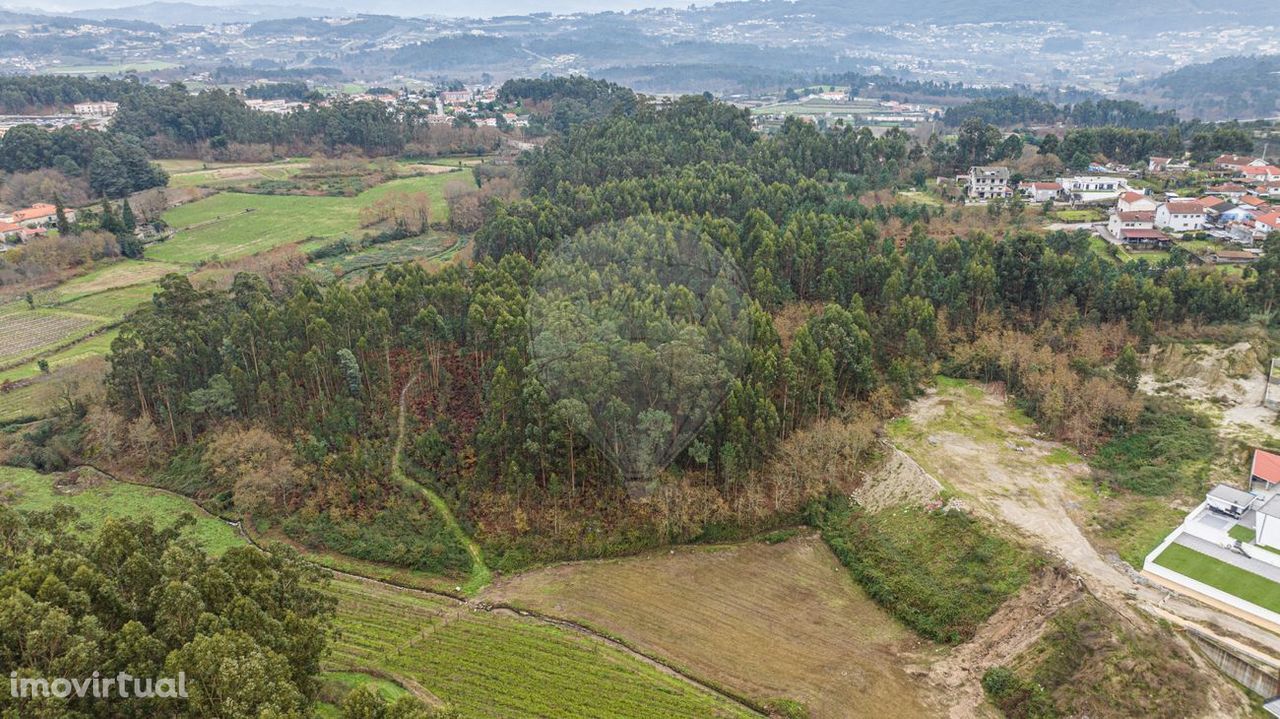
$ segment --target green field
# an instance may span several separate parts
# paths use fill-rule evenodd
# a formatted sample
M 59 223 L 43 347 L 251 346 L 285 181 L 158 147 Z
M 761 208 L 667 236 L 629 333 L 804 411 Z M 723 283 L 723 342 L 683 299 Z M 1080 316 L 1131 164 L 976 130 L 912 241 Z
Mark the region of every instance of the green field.
M 84 337 L 105 325 L 106 321 L 102 317 L 46 308 L 26 309 L 14 309 L 9 306 L 0 316 L 0 364 L 10 365 L 34 358 L 64 344 Z
M 153 296 L 160 289 L 157 283 L 144 283 L 83 296 L 79 299 L 62 304 L 60 308 L 68 311 L 111 319 L 120 319 L 140 306 L 150 302 Z
M 1172 544 L 1153 561 L 1157 564 L 1269 610 L 1280 612 L 1280 584 L 1227 563 L 1200 553 L 1182 545 Z
M 118 333 L 118 329 L 109 329 L 64 349 L 44 357 L 51 369 L 55 371 L 92 357 L 104 356 L 109 352 L 111 343 Z M 7 381 L 16 381 L 38 376 L 41 372 L 36 361 L 31 361 L 0 372 L 0 383 Z
M 354 253 L 318 260 L 311 265 L 311 270 L 318 278 L 327 279 L 357 275 L 366 270 L 391 264 L 426 259 L 436 259 L 450 254 L 466 240 L 444 233 L 434 232 L 427 235 L 379 244 Z
M 312 238 L 330 238 L 359 232 L 359 211 L 392 192 L 427 192 L 433 197 L 433 222 L 447 220 L 447 207 L 442 190 L 448 182 L 469 179 L 469 171 L 456 172 L 400 179 L 385 183 L 354 197 L 321 197 L 251 194 L 226 192 L 170 210 L 164 216 L 165 221 L 176 230 L 176 235 L 167 241 L 147 247 L 148 258 L 164 261 L 190 264 L 215 259 L 232 259 L 257 253 L 285 244 L 299 242 Z
M 363 671 L 372 670 L 414 681 L 456 709 L 462 718 L 511 719 L 518 717 L 554 717 L 561 719 L 638 716 L 707 718 L 753 716 L 745 710 L 659 670 L 618 649 L 572 631 L 510 615 L 474 611 L 446 600 L 346 578 L 336 578 L 330 589 L 339 600 L 338 635 L 326 669 Z
M 166 274 L 183 272 L 184 268 L 177 265 L 139 260 L 122 259 L 104 265 L 59 285 L 53 292 L 53 302 L 66 303 L 87 295 L 114 289 L 155 282 Z
M 186 531 L 209 553 L 219 554 L 227 549 L 244 543 L 236 529 L 202 511 L 189 500 L 158 490 L 114 481 L 91 470 L 81 471 L 78 481 L 70 481 L 70 474 L 44 475 L 28 469 L 0 466 L 0 493 L 6 504 L 21 510 L 46 510 L 59 503 L 67 504 L 78 510 L 82 522 L 93 528 L 110 517 L 151 518 L 159 525 L 167 524 L 186 511 L 196 517 L 196 524 Z
M 107 75 L 120 74 L 131 71 L 140 72 L 148 72 L 176 68 L 177 64 L 164 61 L 145 61 L 143 62 L 134 62 L 111 65 L 102 64 L 94 65 L 48 66 L 43 71 L 53 74 L 100 75 Z
M 169 179 L 169 187 L 198 187 L 227 188 L 247 185 L 266 180 L 285 180 L 308 168 L 308 161 L 304 158 L 267 163 L 253 164 L 226 164 L 216 163 L 189 165 L 177 165 Z

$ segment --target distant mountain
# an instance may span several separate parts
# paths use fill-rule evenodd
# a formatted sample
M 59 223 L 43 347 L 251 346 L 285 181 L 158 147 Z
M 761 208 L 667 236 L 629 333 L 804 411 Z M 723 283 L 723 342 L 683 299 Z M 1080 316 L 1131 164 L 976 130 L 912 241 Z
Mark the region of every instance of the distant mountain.
M 1122 91 L 1166 108 L 1177 109 L 1182 116 L 1210 120 L 1232 118 L 1251 119 L 1280 117 L 1280 55 L 1223 57 L 1207 63 L 1189 65 L 1144 82 L 1122 87 Z
M 184 2 L 157 2 L 113 8 L 86 9 L 70 13 L 75 17 L 103 20 L 110 19 L 142 21 L 163 25 L 200 25 L 255 22 L 265 20 L 327 15 L 343 14 L 340 10 L 330 7 L 295 5 L 244 4 L 240 5 L 207 5 Z

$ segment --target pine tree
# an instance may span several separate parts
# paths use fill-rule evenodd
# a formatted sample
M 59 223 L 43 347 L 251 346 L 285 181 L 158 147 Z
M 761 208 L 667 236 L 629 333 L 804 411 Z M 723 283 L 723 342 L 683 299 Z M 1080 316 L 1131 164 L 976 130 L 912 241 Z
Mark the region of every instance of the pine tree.
M 136 217 L 127 199 L 122 202 L 121 224 L 125 232 L 129 233 L 133 233 L 137 226 Z
M 55 195 L 56 223 L 56 227 L 59 234 L 63 236 L 70 234 L 71 230 L 70 224 L 68 220 L 63 202 L 60 195 Z

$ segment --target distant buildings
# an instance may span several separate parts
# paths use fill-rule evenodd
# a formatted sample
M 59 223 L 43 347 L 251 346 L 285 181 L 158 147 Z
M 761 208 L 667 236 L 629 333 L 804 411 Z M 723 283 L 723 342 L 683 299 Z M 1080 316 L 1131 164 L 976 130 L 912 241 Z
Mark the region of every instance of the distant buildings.
M 74 103 L 73 108 L 74 114 L 79 116 L 102 117 L 110 117 L 114 115 L 118 109 L 119 105 L 115 102 L 103 101 L 91 102 Z

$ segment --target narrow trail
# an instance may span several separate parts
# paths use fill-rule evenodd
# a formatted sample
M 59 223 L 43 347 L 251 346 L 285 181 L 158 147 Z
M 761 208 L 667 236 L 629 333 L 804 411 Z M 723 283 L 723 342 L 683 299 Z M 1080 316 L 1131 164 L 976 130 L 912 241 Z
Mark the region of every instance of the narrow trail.
M 410 493 L 416 493 L 426 498 L 470 556 L 472 567 L 470 577 L 461 589 L 466 596 L 473 596 L 492 581 L 492 573 L 485 562 L 481 548 L 463 529 L 447 504 L 436 492 L 404 475 L 400 467 L 400 461 L 406 436 L 406 410 L 408 391 L 419 378 L 415 374 L 400 391 L 397 424 L 397 437 L 391 458 L 391 477 Z

